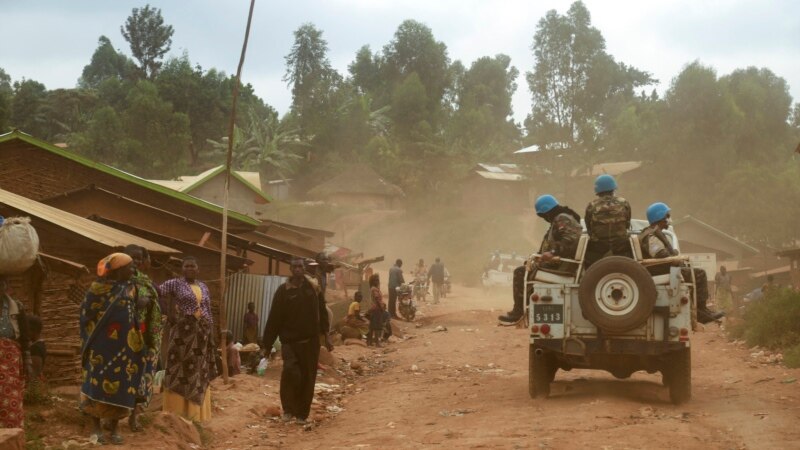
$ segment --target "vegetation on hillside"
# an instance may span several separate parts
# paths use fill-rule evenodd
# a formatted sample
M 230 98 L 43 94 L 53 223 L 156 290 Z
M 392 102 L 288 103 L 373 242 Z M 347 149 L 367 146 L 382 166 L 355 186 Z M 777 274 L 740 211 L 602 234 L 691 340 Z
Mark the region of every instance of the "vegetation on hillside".
M 608 50 L 601 31 L 592 25 L 590 11 L 578 0 L 564 14 L 554 10 L 530 24 L 535 65 L 517 68 L 506 54 L 487 55 L 470 62 L 452 60 L 447 47 L 427 25 L 411 19 L 400 23 L 392 39 L 379 49 L 359 48 L 345 74 L 337 72 L 328 60 L 329 47 L 323 30 L 308 22 L 294 32 L 294 44 L 287 50 L 285 80 L 294 100 L 289 111 L 281 116 L 246 83 L 242 91 L 237 128 L 237 169 L 260 170 L 265 177 L 292 177 L 299 192 L 348 163 L 368 163 L 388 180 L 402 187 L 411 200 L 432 208 L 457 198 L 460 184 L 477 162 L 511 162 L 511 152 L 526 145 L 540 145 L 544 161 L 560 161 L 552 170 L 566 174 L 597 162 L 642 160 L 643 182 L 625 187 L 627 192 L 655 193 L 683 214 L 692 214 L 750 241 L 781 244 L 800 237 L 790 218 L 800 215 L 800 169 L 793 151 L 800 138 L 800 104 L 793 102 L 786 81 L 768 68 L 746 66 L 723 75 L 699 61 L 689 61 L 661 95 L 651 87 L 655 81 L 645 68 L 636 68 L 616 59 Z M 168 56 L 174 31 L 157 7 L 135 8 L 120 30 L 131 51 L 117 50 L 109 37 L 101 36 L 75 88 L 49 90 L 35 79 L 13 79 L 0 68 L 0 132 L 17 128 L 48 141 L 67 142 L 72 150 L 148 178 L 170 178 L 183 173 L 195 173 L 221 163 L 231 99 L 232 76 L 190 60 L 189 55 Z M 522 125 L 513 120 L 511 99 L 522 73 L 532 93 L 530 112 Z

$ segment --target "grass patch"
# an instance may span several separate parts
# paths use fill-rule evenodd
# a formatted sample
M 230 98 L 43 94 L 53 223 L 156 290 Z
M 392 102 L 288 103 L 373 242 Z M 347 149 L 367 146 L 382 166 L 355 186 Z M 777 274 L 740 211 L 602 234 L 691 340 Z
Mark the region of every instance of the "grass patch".
M 784 363 L 789 367 L 800 367 L 800 322 L 800 293 L 785 289 L 781 289 L 769 294 L 763 299 L 748 305 L 742 317 L 741 322 L 731 327 L 730 334 L 734 337 L 743 339 L 751 346 L 759 346 L 774 350 L 784 350 Z

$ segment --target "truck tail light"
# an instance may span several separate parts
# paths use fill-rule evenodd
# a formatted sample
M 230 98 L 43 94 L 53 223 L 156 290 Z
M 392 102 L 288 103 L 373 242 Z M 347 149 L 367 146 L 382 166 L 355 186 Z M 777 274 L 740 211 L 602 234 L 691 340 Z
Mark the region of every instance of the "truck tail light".
M 534 333 L 538 333 L 539 331 L 539 327 L 538 325 L 535 325 L 531 326 L 531 332 Z
M 683 328 L 680 329 L 680 334 L 679 341 L 684 342 L 685 342 L 689 341 L 688 330 L 689 329 Z
M 689 301 L 688 297 L 685 296 L 680 299 L 680 303 L 683 305 L 685 305 L 689 303 Z
M 542 333 L 542 334 L 547 335 L 551 332 L 550 331 L 551 328 L 549 324 L 545 324 L 541 325 L 540 329 Z
M 530 300 L 533 302 L 538 302 L 539 298 L 539 295 L 534 293 L 534 294 L 531 295 Z

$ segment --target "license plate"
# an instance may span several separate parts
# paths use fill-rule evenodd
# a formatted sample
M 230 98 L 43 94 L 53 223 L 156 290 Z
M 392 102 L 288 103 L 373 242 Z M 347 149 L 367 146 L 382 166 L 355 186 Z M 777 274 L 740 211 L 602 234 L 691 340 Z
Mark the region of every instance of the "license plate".
M 542 323 L 563 324 L 563 305 L 559 304 L 534 304 L 533 309 L 534 323 Z

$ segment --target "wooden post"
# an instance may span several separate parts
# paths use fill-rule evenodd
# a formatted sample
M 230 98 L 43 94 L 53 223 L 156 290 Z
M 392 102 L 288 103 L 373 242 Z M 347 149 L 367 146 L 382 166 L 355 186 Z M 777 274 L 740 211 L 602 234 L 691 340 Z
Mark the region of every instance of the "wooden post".
M 232 108 L 229 125 L 228 144 L 225 167 L 225 178 L 223 202 L 222 229 L 221 243 L 220 288 L 221 295 L 220 306 L 220 325 L 221 337 L 220 341 L 222 357 L 223 375 L 224 382 L 228 384 L 227 347 L 226 337 L 227 329 L 226 298 L 226 268 L 227 246 L 228 212 L 230 182 L 236 111 L 242 68 L 244 63 L 251 25 L 255 0 L 251 0 L 243 45 L 233 88 Z

